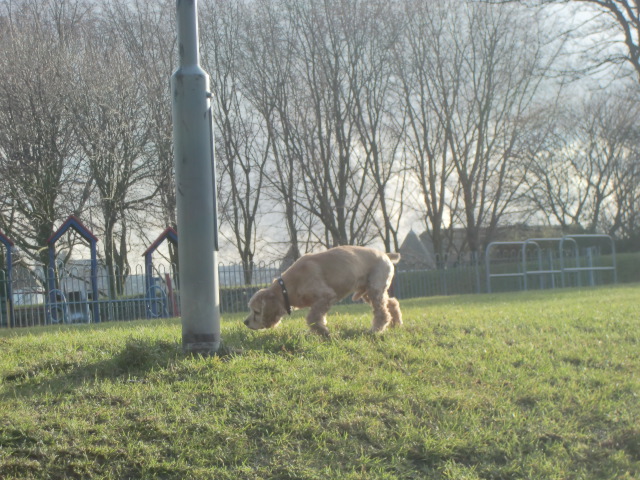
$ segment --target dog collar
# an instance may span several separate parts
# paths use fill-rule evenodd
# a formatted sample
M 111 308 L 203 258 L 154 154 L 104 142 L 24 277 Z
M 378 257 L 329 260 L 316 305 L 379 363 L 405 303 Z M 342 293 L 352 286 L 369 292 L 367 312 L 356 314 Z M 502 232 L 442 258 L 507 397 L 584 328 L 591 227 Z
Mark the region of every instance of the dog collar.
M 286 310 L 289 315 L 291 314 L 291 307 L 290 303 L 287 289 L 283 280 L 282 277 L 278 277 L 277 281 L 281 288 L 283 294 L 285 305 Z

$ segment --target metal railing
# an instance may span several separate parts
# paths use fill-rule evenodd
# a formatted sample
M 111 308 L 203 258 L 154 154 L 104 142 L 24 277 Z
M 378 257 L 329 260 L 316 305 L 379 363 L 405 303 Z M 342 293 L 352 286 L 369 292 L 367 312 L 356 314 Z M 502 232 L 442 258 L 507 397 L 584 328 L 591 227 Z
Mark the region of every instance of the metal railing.
M 103 266 L 99 267 L 96 278 L 98 297 L 94 299 L 90 266 L 77 266 L 54 269 L 46 269 L 40 266 L 24 267 L 13 269 L 10 282 L 6 272 L 0 270 L 0 307 L 2 311 L 0 326 L 21 327 L 68 323 L 85 323 L 175 316 L 179 315 L 179 298 L 176 279 L 173 269 L 160 265 L 154 267 L 152 278 L 148 280 L 144 272 L 144 267 L 140 265 L 130 270 L 121 272 L 116 269 L 109 271 Z M 48 285 L 55 285 L 55 288 L 46 290 Z M 11 290 L 11 299 L 7 296 Z
M 98 299 L 93 298 L 89 265 L 60 268 L 54 271 L 40 267 L 20 268 L 14 269 L 10 279 L 5 271 L 0 270 L 0 327 L 25 327 L 54 324 L 136 320 L 180 316 L 180 288 L 175 266 L 155 265 L 150 279 L 146 277 L 144 266 L 139 266 L 123 272 L 116 270 L 109 271 L 103 266 L 98 267 L 97 282 Z M 583 237 L 563 241 L 563 251 L 558 250 L 558 241 L 531 239 L 525 242 L 494 243 L 488 248 L 486 256 L 476 255 L 440 263 L 440 268 L 434 269 L 397 268 L 391 293 L 399 299 L 446 295 L 602 285 L 616 282 L 615 251 L 583 245 Z M 246 312 L 248 301 L 257 290 L 270 284 L 281 272 L 278 262 L 254 264 L 247 272 L 240 264 L 219 264 L 220 309 L 222 314 Z M 47 291 L 49 275 L 54 275 L 56 289 Z M 342 302 L 350 303 L 350 296 Z
M 617 283 L 616 258 L 615 243 L 609 235 L 584 234 L 586 235 L 568 235 L 558 238 L 531 238 L 524 241 L 492 242 L 486 247 L 485 262 L 487 292 L 492 292 L 493 279 L 515 280 L 523 291 L 537 287 L 529 282 L 529 277 L 538 278 L 539 288 L 556 288 L 556 284 L 559 280 L 562 287 L 574 285 L 579 286 L 585 285 L 592 286 L 601 283 L 602 273 L 609 273 L 612 277 L 612 283 Z M 515 258 L 511 263 L 510 268 L 499 269 L 500 261 L 492 257 L 492 253 L 500 249 L 510 251 Z M 602 249 L 607 250 L 608 263 L 603 263 Z

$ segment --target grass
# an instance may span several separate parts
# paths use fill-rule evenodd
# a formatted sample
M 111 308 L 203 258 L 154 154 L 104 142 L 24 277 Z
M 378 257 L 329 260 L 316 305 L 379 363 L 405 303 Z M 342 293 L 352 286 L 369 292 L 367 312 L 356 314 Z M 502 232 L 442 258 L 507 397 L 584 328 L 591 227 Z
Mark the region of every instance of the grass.
M 16 478 L 313 479 L 640 479 L 640 284 L 606 288 L 407 300 L 402 302 L 405 326 L 376 337 L 366 332 L 371 317 L 362 305 L 337 308 L 328 321 L 335 337 L 329 342 L 308 334 L 300 312 L 273 331 L 251 332 L 241 324 L 239 315 L 223 318 L 221 355 L 207 359 L 182 355 L 178 320 L 35 328 L 0 332 L 0 479 Z

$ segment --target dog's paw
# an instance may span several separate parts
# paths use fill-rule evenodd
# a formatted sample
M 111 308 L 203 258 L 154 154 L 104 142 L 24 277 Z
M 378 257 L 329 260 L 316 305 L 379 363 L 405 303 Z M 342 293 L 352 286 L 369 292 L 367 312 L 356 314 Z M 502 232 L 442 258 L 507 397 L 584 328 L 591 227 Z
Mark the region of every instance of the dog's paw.
M 309 327 L 312 332 L 322 337 L 327 339 L 331 337 L 330 333 L 327 327 L 323 325 L 319 324 L 310 324 Z
M 382 333 L 386 331 L 387 327 L 391 326 L 390 322 L 385 324 L 372 326 L 370 330 L 371 333 L 377 335 L 381 335 Z

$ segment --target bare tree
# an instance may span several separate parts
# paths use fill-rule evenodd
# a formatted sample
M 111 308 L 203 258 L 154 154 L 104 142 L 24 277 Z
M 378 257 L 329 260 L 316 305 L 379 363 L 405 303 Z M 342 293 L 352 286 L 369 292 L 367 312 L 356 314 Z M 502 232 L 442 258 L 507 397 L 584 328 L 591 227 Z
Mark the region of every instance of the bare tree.
M 131 74 L 132 66 L 119 41 L 111 35 L 107 28 L 86 38 L 82 69 L 77 75 L 75 113 L 77 118 L 76 133 L 98 194 L 97 202 L 101 215 L 101 226 L 103 230 L 105 263 L 110 272 L 112 293 L 121 293 L 123 285 L 114 280 L 124 278 L 113 273 L 118 272 L 124 275 L 128 270 L 128 213 L 143 206 L 148 199 L 155 196 L 151 175 L 148 146 L 149 130 L 140 82 Z
M 251 282 L 259 218 L 265 211 L 260 209 L 264 196 L 263 187 L 265 180 L 265 171 L 271 150 L 271 141 L 264 121 L 251 105 L 243 90 L 242 65 L 246 56 L 242 42 L 241 18 L 246 14 L 240 1 L 224 1 L 224 7 L 208 5 L 202 18 L 207 27 L 203 34 L 203 63 L 210 74 L 213 95 L 213 118 L 215 123 L 216 155 L 220 172 L 219 197 L 222 201 L 220 210 L 222 223 L 231 229 L 231 240 L 237 251 L 243 264 L 247 283 Z
M 530 15 L 523 15 L 522 9 L 470 2 L 452 5 L 447 15 L 457 15 L 450 31 L 458 63 L 460 79 L 456 102 L 450 105 L 451 128 L 445 133 L 450 157 L 454 166 L 457 184 L 455 194 L 459 196 L 462 207 L 459 219 L 466 229 L 468 248 L 471 252 L 479 251 L 485 239 L 489 240 L 505 213 L 513 209 L 522 192 L 522 186 L 527 173 L 528 163 L 524 154 L 528 155 L 532 147 L 524 142 L 535 107 L 540 85 L 555 55 L 547 50 L 540 27 Z
M 174 18 L 175 2 L 168 0 L 154 2 L 119 0 L 103 0 L 102 9 L 102 17 L 111 35 L 120 39 L 124 47 L 124 53 L 135 70 L 135 75 L 140 85 L 140 91 L 143 107 L 141 111 L 149 122 L 148 157 L 151 178 L 156 196 L 144 206 L 144 215 L 129 220 L 136 225 L 136 235 L 145 240 L 147 244 L 154 240 L 150 235 L 169 226 L 177 229 L 176 214 L 176 200 L 173 161 L 173 149 L 170 90 L 167 77 L 175 68 L 175 23 Z M 172 265 L 178 265 L 177 250 L 171 243 L 169 249 L 169 259 Z
M 637 147 L 640 131 L 637 119 L 640 112 L 635 101 L 625 98 L 615 98 L 602 91 L 581 104 L 578 108 L 568 109 L 566 114 L 558 118 L 550 146 L 538 155 L 529 176 L 531 196 L 536 205 L 557 223 L 566 228 L 572 227 L 590 233 L 601 231 L 613 233 L 621 229 L 632 232 L 638 227 L 634 225 L 633 204 L 637 205 L 638 189 L 633 183 L 637 180 L 638 151 Z
M 264 200 L 272 203 L 274 211 L 282 216 L 288 235 L 288 239 L 282 238 L 288 245 L 288 257 L 293 261 L 301 255 L 302 211 L 299 205 L 302 201 L 300 182 L 303 180 L 299 166 L 303 156 L 304 143 L 301 138 L 299 129 L 295 123 L 295 104 L 300 95 L 294 73 L 294 50 L 292 46 L 295 39 L 295 32 L 288 26 L 286 10 L 282 4 L 268 0 L 255 2 L 255 9 L 245 19 L 242 29 L 245 33 L 243 37 L 247 56 L 243 71 L 244 85 L 248 100 L 260 114 L 264 120 L 272 157 L 265 171 L 266 179 Z
M 445 209 L 449 201 L 450 180 L 454 167 L 449 151 L 448 139 L 453 129 L 453 116 L 460 92 L 462 52 L 451 47 L 451 32 L 447 31 L 452 20 L 446 13 L 447 6 L 443 6 L 441 12 L 434 4 L 417 0 L 405 2 L 405 15 L 406 21 L 402 41 L 398 42 L 396 53 L 396 67 L 398 88 L 402 109 L 402 117 L 407 125 L 401 132 L 406 161 L 419 188 L 427 221 L 427 228 L 433 243 L 435 253 L 440 256 L 445 255 L 444 228 Z
M 613 196 L 608 214 L 609 224 L 609 234 L 614 235 L 623 249 L 636 250 L 640 247 L 640 155 L 638 151 L 636 138 L 634 145 L 630 145 L 615 172 Z
M 89 9 L 85 2 L 73 0 L 54 0 L 38 1 L 26 0 L 19 2 L 3 2 L 3 21 L 0 25 L 0 64 L 4 73 L 0 81 L 0 175 L 4 197 L 0 214 L 0 228 L 11 235 L 25 258 L 48 264 L 46 245 L 57 223 L 71 213 L 80 213 L 87 198 L 87 179 L 78 165 L 77 148 L 74 132 L 76 121 L 71 111 L 69 100 L 74 94 L 70 82 L 80 30 L 89 19 Z
M 256 251 L 270 244 L 273 254 L 288 246 L 294 258 L 315 245 L 366 244 L 380 238 L 388 250 L 398 249 L 399 225 L 409 203 L 419 203 L 438 254 L 447 251 L 446 227 L 464 226 L 469 249 L 477 250 L 501 221 L 519 219 L 525 180 L 538 156 L 540 114 L 547 106 L 538 98 L 554 53 L 545 40 L 537 17 L 511 2 L 387 0 L 208 0 L 201 11 L 202 61 L 211 76 L 219 181 L 221 230 L 250 272 Z M 5 75 L 0 80 L 0 180 L 9 194 L 0 199 L 0 227 L 11 233 L 22 229 L 25 248 L 36 254 L 60 218 L 86 210 L 89 201 L 104 233 L 107 262 L 125 269 L 132 236 L 146 236 L 149 226 L 176 225 L 168 74 L 173 70 L 175 41 L 172 1 L 100 0 L 93 16 L 88 2 L 76 0 L 6 0 L 0 27 Z M 633 229 L 629 207 L 634 191 L 617 169 L 608 179 L 620 187 L 601 201 L 597 223 Z M 632 64 L 636 7 L 626 2 L 566 1 L 591 8 L 615 26 L 612 6 L 629 7 L 625 14 L 632 33 L 627 63 Z M 635 167 L 630 153 L 625 164 L 630 173 Z M 548 148 L 555 159 L 561 152 Z
M 304 157 L 300 166 L 305 176 L 306 209 L 324 226 L 324 238 L 318 239 L 326 246 L 345 244 L 368 244 L 373 237 L 372 224 L 379 200 L 366 172 L 370 167 L 370 158 L 356 151 L 357 133 L 352 117 L 356 100 L 352 83 L 358 63 L 363 54 L 362 34 L 358 20 L 358 7 L 363 3 L 357 0 L 326 0 L 319 2 L 309 0 L 304 2 L 294 2 L 291 6 L 292 23 L 297 33 L 296 54 L 300 62 L 298 66 L 300 81 L 306 93 L 305 102 L 298 105 L 297 120 L 302 129 L 305 143 Z
M 360 49 L 361 53 L 356 56 L 354 68 L 348 70 L 350 87 L 353 92 L 354 100 L 352 120 L 356 127 L 358 142 L 364 153 L 364 164 L 368 166 L 367 174 L 374 187 L 381 222 L 375 222 L 386 251 L 399 250 L 398 232 L 403 210 L 402 201 L 396 201 L 401 197 L 404 185 L 403 169 L 399 152 L 405 121 L 392 90 L 394 73 L 393 68 L 393 61 L 403 26 L 401 13 L 392 2 L 382 1 L 380 2 L 356 2 L 352 8 L 358 21 L 357 35 L 346 36 L 345 41 L 354 52 Z
M 575 22 L 562 33 L 576 42 L 575 54 L 580 56 L 581 65 L 574 69 L 581 74 L 594 74 L 612 66 L 617 70 L 615 77 L 624 76 L 630 69 L 640 78 L 640 6 L 636 0 L 495 0 L 495 3 L 519 3 L 537 8 L 541 6 L 566 6 L 574 8 L 562 13 L 567 17 L 576 17 L 582 20 Z

